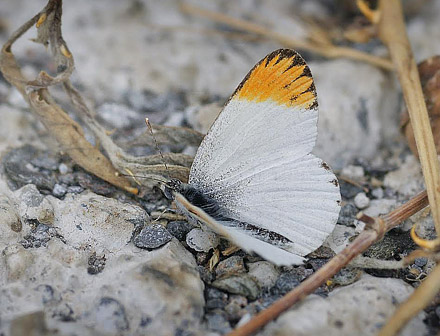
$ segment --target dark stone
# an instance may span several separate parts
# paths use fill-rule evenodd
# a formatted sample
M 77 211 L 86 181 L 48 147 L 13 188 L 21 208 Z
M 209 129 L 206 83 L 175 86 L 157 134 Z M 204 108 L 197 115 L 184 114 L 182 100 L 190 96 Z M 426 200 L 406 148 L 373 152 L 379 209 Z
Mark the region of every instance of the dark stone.
M 88 265 L 87 272 L 92 275 L 97 274 L 103 271 L 104 267 L 105 267 L 106 259 L 105 255 L 101 256 L 97 256 L 95 251 L 89 258 L 88 261 Z
M 219 262 L 216 268 L 216 276 L 219 278 L 226 276 L 242 273 L 246 272 L 246 269 L 244 264 L 243 257 L 239 256 L 233 256 Z
M 167 228 L 168 232 L 178 239 L 180 241 L 185 241 L 187 233 L 194 227 L 186 221 L 172 221 L 168 223 Z
M 208 268 L 201 265 L 198 265 L 197 267 L 201 280 L 207 284 L 211 283 L 214 279 L 214 276 L 212 272 L 210 272 Z
M 41 151 L 30 145 L 25 145 L 25 146 L 13 149 L 6 154 L 3 158 L 2 163 L 5 173 L 9 180 L 11 188 L 15 190 L 20 188 L 25 185 L 30 184 L 34 184 L 38 189 L 42 189 L 52 191 L 56 181 L 53 172 L 46 169 L 42 169 L 25 164 L 29 163 L 40 155 Z
M 88 189 L 97 194 L 105 196 L 109 196 L 110 195 L 116 191 L 116 188 L 107 182 L 87 173 L 80 173 L 77 175 L 77 179 L 80 186 L 85 189 Z
M 24 248 L 38 248 L 42 246 L 45 247 L 51 238 L 52 239 L 53 237 L 60 238 L 64 243 L 64 238 L 58 233 L 54 227 L 48 226 L 44 224 L 38 223 L 36 227 L 32 229 L 30 234 L 23 237 L 24 238 L 20 242 Z
M 67 193 L 71 193 L 78 194 L 84 191 L 84 190 L 85 189 L 80 186 L 69 186 L 67 189 Z
M 269 290 L 269 296 L 274 295 L 278 297 L 285 294 L 295 287 L 306 278 L 313 273 L 313 269 L 304 267 L 305 266 L 300 266 L 292 269 L 287 272 L 280 274 L 274 286 Z
M 52 191 L 52 195 L 58 198 L 62 198 L 67 193 L 67 189 L 65 185 L 60 184 L 56 183 Z
M 152 224 L 147 226 L 135 237 L 133 241 L 134 245 L 140 248 L 149 249 L 154 249 L 164 245 L 170 241 L 173 237 L 162 225 L 158 224 Z
M 416 258 L 414 261 L 415 265 L 420 266 L 418 267 L 422 267 L 426 265 L 428 260 L 426 260 L 428 259 L 423 257 L 421 258 Z
M 358 211 L 355 205 L 351 204 L 352 203 L 348 203 L 343 206 L 342 206 L 340 211 L 339 216 L 337 223 L 342 225 L 349 226 L 353 226 L 354 224 L 354 220 L 356 219 L 356 215 Z
M 360 187 L 347 182 L 342 180 L 339 180 L 341 196 L 345 199 L 350 199 L 357 195 L 359 192 L 363 192 L 363 189 Z
M 228 301 L 228 295 L 225 293 L 215 288 L 211 287 L 207 287 L 205 291 L 205 297 L 206 303 L 205 308 L 209 310 L 216 309 L 223 309 L 226 305 Z
M 221 334 L 225 334 L 231 331 L 232 329 L 230 323 L 228 322 L 224 312 L 217 310 L 205 315 L 205 318 L 207 322 L 207 326 L 209 330 L 220 333 Z
M 410 236 L 409 232 L 405 232 L 401 233 L 396 230 L 392 230 L 386 234 L 382 240 L 378 242 L 371 246 L 368 250 L 363 253 L 364 256 L 374 258 L 386 260 L 400 260 L 400 254 L 406 255 L 418 247 L 416 245 L 413 241 Z

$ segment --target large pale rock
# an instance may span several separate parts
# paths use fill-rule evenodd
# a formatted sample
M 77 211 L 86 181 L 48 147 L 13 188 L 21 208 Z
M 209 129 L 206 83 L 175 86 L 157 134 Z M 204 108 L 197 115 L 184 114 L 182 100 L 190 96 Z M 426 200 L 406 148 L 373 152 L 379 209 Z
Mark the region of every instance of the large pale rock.
M 301 304 L 284 314 L 268 327 L 261 335 L 275 335 L 279 336 L 296 335 L 334 336 L 353 335 L 365 336 L 376 335 L 382 326 L 395 310 L 398 304 L 406 300 L 413 291 L 412 287 L 401 280 L 380 278 L 364 275 L 359 281 L 351 285 L 337 289 L 330 293 L 327 299 L 314 295 L 308 298 Z M 425 335 L 427 330 L 423 322 L 424 315 L 423 311 L 409 322 L 400 335 L 404 336 Z
M 367 159 L 375 156 L 382 141 L 392 138 L 398 133 L 398 126 L 395 121 L 398 111 L 398 94 L 391 78 L 375 67 L 357 62 L 341 59 L 322 62 L 310 62 L 310 67 L 315 80 L 319 106 L 318 139 L 314 152 L 320 157 L 329 163 L 334 168 L 340 169 L 354 158 L 362 157 Z

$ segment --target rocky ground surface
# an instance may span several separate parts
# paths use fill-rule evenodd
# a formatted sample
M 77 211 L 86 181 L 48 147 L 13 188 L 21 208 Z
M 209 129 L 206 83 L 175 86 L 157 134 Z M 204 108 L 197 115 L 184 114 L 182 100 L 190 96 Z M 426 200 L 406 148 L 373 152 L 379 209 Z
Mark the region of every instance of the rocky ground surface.
M 172 207 L 157 189 L 140 199 L 130 195 L 85 172 L 57 149 L 54 141 L 31 113 L 21 96 L 0 76 L 0 335 L 27 335 L 31 329 L 38 335 L 222 335 L 268 306 L 313 273 L 346 245 L 364 226 L 354 218 L 360 210 L 372 216 L 385 214 L 424 188 L 419 165 L 399 133 L 399 115 L 402 104 L 398 83 L 393 75 L 370 65 L 343 59 L 328 60 L 309 53 L 303 53 L 314 75 L 320 104 L 319 137 L 315 152 L 332 166 L 339 177 L 343 203 L 337 226 L 322 248 L 315 252 L 303 266 L 278 267 L 257 257 L 228 250 L 228 243 L 193 227 L 184 220 L 168 219 L 155 220 L 154 214 Z M 180 13 L 177 1 L 88 1 L 65 2 L 63 21 L 64 37 L 75 57 L 76 69 L 73 81 L 95 109 L 100 122 L 113 132 L 115 142 L 128 142 L 144 130 L 143 120 L 147 115 L 152 122 L 176 126 L 188 126 L 206 132 L 222 105 L 251 67 L 269 52 L 280 47 L 276 42 L 250 41 L 208 33 L 214 29 L 230 32 L 230 28 Z M 346 268 L 303 302 L 268 326 L 260 335 L 374 335 L 399 304 L 413 292 L 434 265 L 422 257 L 406 268 L 397 270 Z M 340 12 L 332 3 L 325 1 L 246 1 L 201 3 L 203 7 L 268 24 L 277 31 L 303 38 L 307 33 L 301 17 L 312 15 L 324 18 Z M 431 239 L 435 234 L 430 217 L 425 211 L 415 216 L 387 234 L 384 240 L 371 247 L 363 256 L 386 261 L 399 260 L 416 248 L 409 235 L 412 224 L 419 222 L 419 236 Z M 417 61 L 439 53 L 440 21 L 440 1 L 431 1 L 408 19 L 408 29 Z M 7 0 L 0 5 L 0 43 L 45 5 L 45 1 Z M 47 52 L 27 40 L 36 34 L 32 30 L 13 50 L 29 76 L 51 65 Z M 438 333 L 440 308 L 438 299 L 407 325 L 402 335 L 425 335 Z M 360 46 L 378 55 L 385 52 L 378 42 Z M 154 149 L 132 147 L 131 154 L 154 153 Z M 57 96 L 62 104 L 68 101 L 61 93 Z M 187 153 L 194 153 L 195 148 L 179 148 Z M 212 268 L 211 263 L 216 257 L 220 261 Z

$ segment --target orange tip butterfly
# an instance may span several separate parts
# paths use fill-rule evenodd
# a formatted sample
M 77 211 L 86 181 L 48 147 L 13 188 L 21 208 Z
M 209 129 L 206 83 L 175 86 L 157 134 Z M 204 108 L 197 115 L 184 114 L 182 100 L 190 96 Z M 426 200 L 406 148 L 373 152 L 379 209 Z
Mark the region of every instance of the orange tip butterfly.
M 166 196 L 174 200 L 178 208 L 190 219 L 201 223 L 246 251 L 256 253 L 265 259 L 278 265 L 302 264 L 305 256 L 319 247 L 333 230 L 339 214 L 341 198 L 337 179 L 326 163 L 312 154 L 317 135 L 318 106 L 314 83 L 309 67 L 297 52 L 287 49 L 281 49 L 271 53 L 254 66 L 231 96 L 199 147 L 190 171 L 188 185 L 175 179 L 165 184 L 163 189 Z

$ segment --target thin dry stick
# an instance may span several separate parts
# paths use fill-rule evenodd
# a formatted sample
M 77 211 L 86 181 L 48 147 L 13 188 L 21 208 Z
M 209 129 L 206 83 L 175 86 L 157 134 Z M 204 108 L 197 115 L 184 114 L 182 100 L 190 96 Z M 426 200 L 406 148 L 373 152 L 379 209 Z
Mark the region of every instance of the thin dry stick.
M 426 106 L 420 81 L 418 70 L 410 46 L 406 31 L 401 4 L 399 0 L 380 0 L 379 7 L 380 18 L 378 23 L 379 35 L 381 39 L 388 47 L 392 60 L 395 65 L 409 114 L 419 155 L 432 214 L 437 233 L 440 233 L 440 168 L 428 113 Z
M 267 28 L 248 21 L 231 17 L 227 15 L 212 11 L 207 10 L 188 4 L 181 4 L 181 10 L 187 14 L 203 16 L 213 21 L 225 24 L 238 29 L 260 35 L 271 40 L 277 41 L 284 46 L 296 49 L 304 50 L 316 53 L 325 57 L 332 58 L 344 57 L 369 63 L 387 70 L 393 70 L 394 68 L 392 63 L 387 59 L 362 52 L 358 50 L 346 47 L 341 47 L 330 44 L 318 44 L 314 42 L 297 40 L 289 36 L 272 31 Z
M 250 335 L 276 318 L 285 311 L 314 291 L 327 280 L 334 275 L 350 262 L 355 257 L 364 251 L 370 246 L 381 239 L 386 232 L 428 205 L 427 193 L 424 191 L 403 205 L 381 218 L 372 218 L 363 214 L 360 219 L 367 223 L 367 229 L 360 234 L 353 242 L 307 279 L 268 308 L 258 314 L 248 322 L 228 334 L 228 336 L 245 336 Z
M 400 305 L 388 322 L 381 330 L 377 336 L 388 336 L 397 334 L 409 320 L 410 320 L 418 313 L 431 303 L 432 300 L 440 290 L 440 269 L 440 265 L 437 265 L 429 275 L 404 303 Z

